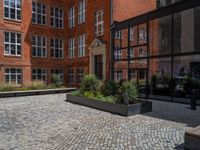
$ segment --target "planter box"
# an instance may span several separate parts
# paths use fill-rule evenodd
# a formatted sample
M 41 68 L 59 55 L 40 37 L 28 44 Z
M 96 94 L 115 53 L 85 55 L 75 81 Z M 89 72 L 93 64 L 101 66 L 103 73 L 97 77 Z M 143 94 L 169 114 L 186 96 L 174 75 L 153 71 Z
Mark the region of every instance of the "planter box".
M 200 150 L 200 126 L 199 126 L 195 128 L 190 130 L 185 133 L 185 149 L 188 150 Z
M 38 95 L 53 94 L 62 93 L 66 93 L 71 92 L 77 89 L 73 88 L 59 88 L 57 89 L 51 89 L 41 90 L 37 90 L 21 91 L 5 92 L 0 92 L 0 98 L 13 97 L 29 96 Z
M 74 96 L 67 94 L 66 100 L 69 102 L 70 102 L 81 105 L 86 106 L 97 109 L 101 110 L 115 114 L 121 115 L 124 116 L 128 116 L 140 114 L 150 112 L 152 111 L 152 102 L 146 101 L 140 100 L 142 101 L 138 101 L 138 103 L 130 105 L 116 104 L 111 103 L 103 102 L 96 100 L 89 99 L 84 97 Z

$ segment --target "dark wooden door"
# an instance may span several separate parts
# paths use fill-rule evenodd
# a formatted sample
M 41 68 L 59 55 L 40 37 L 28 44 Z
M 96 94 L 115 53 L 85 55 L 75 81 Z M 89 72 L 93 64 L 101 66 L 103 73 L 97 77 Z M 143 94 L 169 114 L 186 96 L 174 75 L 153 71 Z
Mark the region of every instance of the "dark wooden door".
M 103 56 L 101 55 L 96 55 L 95 58 L 95 75 L 96 75 L 98 79 L 103 80 Z

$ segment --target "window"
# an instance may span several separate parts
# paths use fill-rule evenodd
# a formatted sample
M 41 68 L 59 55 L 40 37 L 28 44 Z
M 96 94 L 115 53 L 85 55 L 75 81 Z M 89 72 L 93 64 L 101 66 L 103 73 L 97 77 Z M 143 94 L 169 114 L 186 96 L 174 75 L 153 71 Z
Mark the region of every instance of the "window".
M 85 34 L 83 34 L 79 36 L 78 41 L 78 56 L 80 57 L 84 57 L 85 55 L 85 50 L 86 44 L 85 43 L 86 39 L 84 38 L 86 38 Z
M 139 42 L 142 43 L 146 43 L 147 41 L 147 34 L 146 29 L 142 28 L 140 28 L 139 33 Z
M 132 80 L 135 80 L 136 78 L 136 71 L 134 69 L 130 69 L 129 71 L 130 75 L 130 79 Z
M 11 68 L 6 68 L 5 71 L 5 84 L 16 85 L 21 85 L 22 81 L 22 70 L 21 69 Z
M 122 79 L 122 71 L 121 70 L 117 70 L 115 73 L 115 80 L 116 82 L 120 82 Z
M 122 34 L 121 30 L 120 30 L 116 32 L 115 35 L 115 39 L 122 39 Z
M 64 79 L 63 75 L 64 77 L 63 70 L 61 69 L 55 69 L 51 70 L 52 77 L 54 75 L 55 75 L 59 76 L 60 80 L 60 83 L 64 84 L 63 83 L 63 77 Z
M 86 6 L 85 0 L 81 0 L 80 2 L 79 0 L 78 9 L 78 23 L 80 24 L 85 22 Z
M 130 48 L 130 57 L 131 59 L 134 58 L 134 48 Z
M 42 81 L 47 82 L 47 70 L 45 69 L 33 69 L 32 72 L 32 79 L 35 81 Z
M 146 49 L 140 48 L 139 49 L 139 57 L 146 57 L 147 56 L 147 52 Z M 147 63 L 147 60 L 145 59 L 139 59 L 139 62 L 142 63 Z
M 35 57 L 46 57 L 47 55 L 47 39 L 44 37 L 35 35 L 33 36 L 32 37 L 32 56 Z
M 5 32 L 4 35 L 4 54 L 6 55 L 17 56 L 21 56 L 21 34 L 10 32 Z
M 75 38 L 71 38 L 70 40 L 69 38 L 69 58 L 72 59 L 75 57 Z
M 130 29 L 130 41 L 134 41 L 134 28 L 132 26 Z
M 32 2 L 32 22 L 38 24 L 45 25 L 46 23 L 46 6 L 40 3 Z
M 119 48 L 117 48 L 115 54 L 115 59 L 117 60 L 121 60 L 122 58 L 122 50 Z
M 102 36 L 104 33 L 104 14 L 103 10 L 101 10 L 95 13 L 95 22 L 96 32 L 95 30 L 96 36 Z
M 74 6 L 70 8 L 69 9 L 69 28 L 73 28 L 75 25 L 75 7 Z
M 74 82 L 74 73 L 73 69 L 69 69 L 68 72 L 68 84 L 73 84 Z
M 9 19 L 20 20 L 21 20 L 21 0 L 4 0 L 4 17 Z
M 78 69 L 77 72 L 77 83 L 81 83 L 83 79 L 84 75 L 84 70 L 82 69 Z
M 61 39 L 53 38 L 55 39 L 51 39 L 51 57 L 56 58 L 63 58 L 63 40 Z
M 61 9 L 57 8 L 51 7 L 51 27 L 58 28 L 62 29 L 63 27 L 63 11 Z

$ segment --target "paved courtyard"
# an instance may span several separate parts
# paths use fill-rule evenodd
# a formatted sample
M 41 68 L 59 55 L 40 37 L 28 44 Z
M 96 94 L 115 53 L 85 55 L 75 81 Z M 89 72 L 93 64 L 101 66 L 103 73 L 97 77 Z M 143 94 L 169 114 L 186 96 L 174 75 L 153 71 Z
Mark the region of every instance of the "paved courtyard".
M 108 150 L 158 150 L 183 149 L 184 135 L 185 131 L 200 124 L 200 109 L 193 111 L 189 110 L 187 105 L 178 104 L 155 101 L 153 103 L 153 112 L 151 113 L 129 117 L 124 117 L 73 104 L 65 102 L 65 94 L 61 94 L 57 95 L 36 96 L 13 98 L 5 98 L 0 99 L 0 150 L 80 150 Z

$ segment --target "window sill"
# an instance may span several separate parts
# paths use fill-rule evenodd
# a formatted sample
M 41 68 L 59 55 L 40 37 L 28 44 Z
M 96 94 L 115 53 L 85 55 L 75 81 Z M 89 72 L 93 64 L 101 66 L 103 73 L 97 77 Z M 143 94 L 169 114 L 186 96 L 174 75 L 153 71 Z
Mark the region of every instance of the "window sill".
M 21 23 L 21 20 L 18 20 L 6 18 L 4 16 L 4 20 L 7 24 L 8 23 L 16 25 L 21 25 L 22 21 Z
M 15 55 L 8 55 L 4 54 L 4 57 L 13 58 L 22 58 L 22 56 L 20 54 L 19 56 Z
M 64 58 L 59 58 L 51 57 L 51 59 L 56 60 L 64 60 Z
M 30 57 L 33 59 L 47 59 L 49 57 L 43 57 L 35 56 Z
M 47 24 L 43 25 L 43 24 L 32 23 L 33 26 L 37 27 L 46 28 L 47 26 Z

